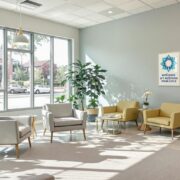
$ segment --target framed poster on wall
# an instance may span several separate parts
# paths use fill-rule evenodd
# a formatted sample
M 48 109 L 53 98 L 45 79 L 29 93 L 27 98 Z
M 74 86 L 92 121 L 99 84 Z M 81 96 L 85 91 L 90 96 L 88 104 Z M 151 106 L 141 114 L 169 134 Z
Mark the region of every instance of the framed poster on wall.
M 159 85 L 162 86 L 178 86 L 180 85 L 179 70 L 179 61 L 180 53 L 178 52 L 172 52 L 174 53 L 169 53 L 159 54 Z

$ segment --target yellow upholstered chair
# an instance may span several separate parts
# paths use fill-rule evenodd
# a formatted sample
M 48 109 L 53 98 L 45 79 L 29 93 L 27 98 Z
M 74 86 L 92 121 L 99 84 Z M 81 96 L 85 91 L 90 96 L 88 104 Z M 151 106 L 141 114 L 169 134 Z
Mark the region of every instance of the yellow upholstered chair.
M 115 106 L 109 106 L 103 107 L 102 112 L 103 110 L 103 116 L 112 116 L 110 115 L 114 116 L 119 117 L 119 121 L 125 122 L 124 123 L 124 128 L 125 126 L 127 121 L 135 121 L 137 126 L 138 126 L 137 120 L 138 116 L 139 103 L 136 101 L 121 101 Z M 104 122 L 104 120 L 102 123 L 102 127 Z
M 161 128 L 166 128 L 171 130 L 172 138 L 173 140 L 173 135 L 174 129 L 179 128 L 180 126 L 180 104 L 170 103 L 163 103 L 159 109 L 149 110 L 144 111 L 143 113 L 145 126 L 144 133 L 146 132 L 146 125 L 155 126 L 160 127 L 160 131 L 161 133 Z

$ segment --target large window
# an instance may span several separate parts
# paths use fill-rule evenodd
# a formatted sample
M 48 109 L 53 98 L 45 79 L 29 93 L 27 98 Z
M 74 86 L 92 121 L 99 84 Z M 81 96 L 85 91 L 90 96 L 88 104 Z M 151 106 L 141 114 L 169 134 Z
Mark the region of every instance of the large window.
M 53 81 L 54 87 L 54 101 L 56 101 L 56 97 L 63 95 L 65 95 L 67 99 L 68 93 L 68 85 L 66 84 L 65 86 L 61 86 L 61 84 L 60 84 L 65 77 L 65 73 L 67 69 L 69 60 L 68 57 L 68 40 L 61 39 L 57 38 L 55 38 L 54 41 L 54 83 Z
M 3 54 L 4 50 L 3 52 L 4 48 L 3 49 L 4 45 L 3 31 L 4 30 L 0 29 L 0 110 L 1 112 L 4 108 L 4 80 L 3 82 L 4 78 L 3 79 L 4 75 L 4 58 Z
M 14 38 L 16 34 L 16 30 L 4 28 L 0 29 L 0 111 L 11 109 L 40 107 L 48 103 L 52 103 L 54 102 L 53 98 L 62 95 L 67 95 L 69 93 L 68 86 L 66 85 L 62 87 L 60 84 L 63 78 L 69 62 L 71 62 L 69 54 L 70 41 L 65 39 L 57 38 L 50 36 L 28 32 L 24 32 L 24 34 L 30 42 L 26 45 L 18 46 L 14 44 Z
M 29 44 L 21 46 L 14 46 L 13 40 L 15 36 L 15 32 L 13 31 L 8 31 L 7 34 L 8 49 L 7 50 L 8 64 L 7 62 L 8 89 L 8 109 L 21 108 L 25 108 L 30 107 L 30 95 L 28 94 L 27 93 L 30 86 L 30 79 L 31 65 L 30 48 L 29 50 L 30 44 L 30 34 L 24 34 L 28 37 L 29 41 Z M 23 51 L 27 49 L 27 52 Z
M 9 51 L 8 54 L 8 109 L 21 108 L 30 107 L 30 95 L 28 94 L 27 93 L 30 86 L 30 54 L 28 53 L 17 52 Z
M 34 46 L 35 50 L 34 63 L 34 90 L 35 96 L 34 94 L 35 100 L 35 106 L 42 106 L 45 104 L 50 103 L 50 64 L 50 38 L 51 37 L 42 35 L 36 34 L 34 36 Z

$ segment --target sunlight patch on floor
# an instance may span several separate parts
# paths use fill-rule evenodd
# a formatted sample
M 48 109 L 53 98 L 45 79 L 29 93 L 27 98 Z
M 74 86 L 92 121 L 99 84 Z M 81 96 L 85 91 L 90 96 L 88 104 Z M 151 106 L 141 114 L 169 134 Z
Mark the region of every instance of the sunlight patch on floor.
M 63 167 L 64 168 L 68 168 L 77 167 L 77 166 L 82 164 L 82 162 L 68 161 L 63 161 L 49 160 L 39 160 L 39 165 L 45 167 L 52 167 L 59 168 Z
M 119 173 L 113 172 L 107 172 L 91 171 L 86 171 L 82 170 L 84 171 L 78 170 L 69 170 L 67 171 L 66 171 L 62 173 L 61 172 L 60 179 L 67 180 L 73 180 L 71 179 L 76 180 L 109 180 L 113 177 Z M 58 174 L 57 177 L 58 179 Z
M 15 172 L 14 170 L 12 173 L 12 171 L 1 176 L 2 177 L 4 177 L 4 179 L 10 179 L 14 180 L 21 179 L 27 179 L 25 178 L 30 177 L 34 175 L 40 175 L 46 173 L 54 175 L 52 174 L 58 174 L 62 172 L 63 172 L 63 170 L 55 169 L 45 168 L 47 169 L 37 168 L 31 168 L 33 169 L 17 171 Z

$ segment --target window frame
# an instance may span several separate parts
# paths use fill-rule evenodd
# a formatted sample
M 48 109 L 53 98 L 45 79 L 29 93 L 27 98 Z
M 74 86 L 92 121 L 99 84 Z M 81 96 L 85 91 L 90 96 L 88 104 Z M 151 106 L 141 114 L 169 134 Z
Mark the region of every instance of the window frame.
M 13 111 L 25 110 L 34 109 L 38 109 L 42 107 L 43 106 L 35 106 L 34 85 L 34 56 L 35 51 L 34 46 L 34 35 L 37 34 L 47 36 L 51 37 L 50 38 L 50 103 L 54 103 L 54 83 L 53 85 L 54 79 L 53 75 L 54 69 L 54 38 L 62 39 L 68 41 L 68 65 L 70 65 L 73 61 L 73 39 L 70 39 L 46 34 L 38 33 L 39 32 L 24 31 L 24 32 L 29 34 L 30 36 L 30 48 L 29 50 L 21 49 L 8 48 L 8 31 L 17 31 L 17 29 L 13 28 L 4 27 L 0 26 L 0 30 L 4 31 L 3 32 L 3 65 L 4 63 L 3 70 L 3 87 L 0 91 L 4 93 L 3 102 L 3 110 L 0 110 L 0 112 Z M 30 69 L 31 67 L 29 82 L 30 80 L 30 106 L 26 108 L 18 108 L 8 109 L 8 52 L 11 52 L 9 51 L 16 52 L 29 53 L 30 55 Z M 68 84 L 68 94 L 72 93 L 71 92 L 70 86 Z

